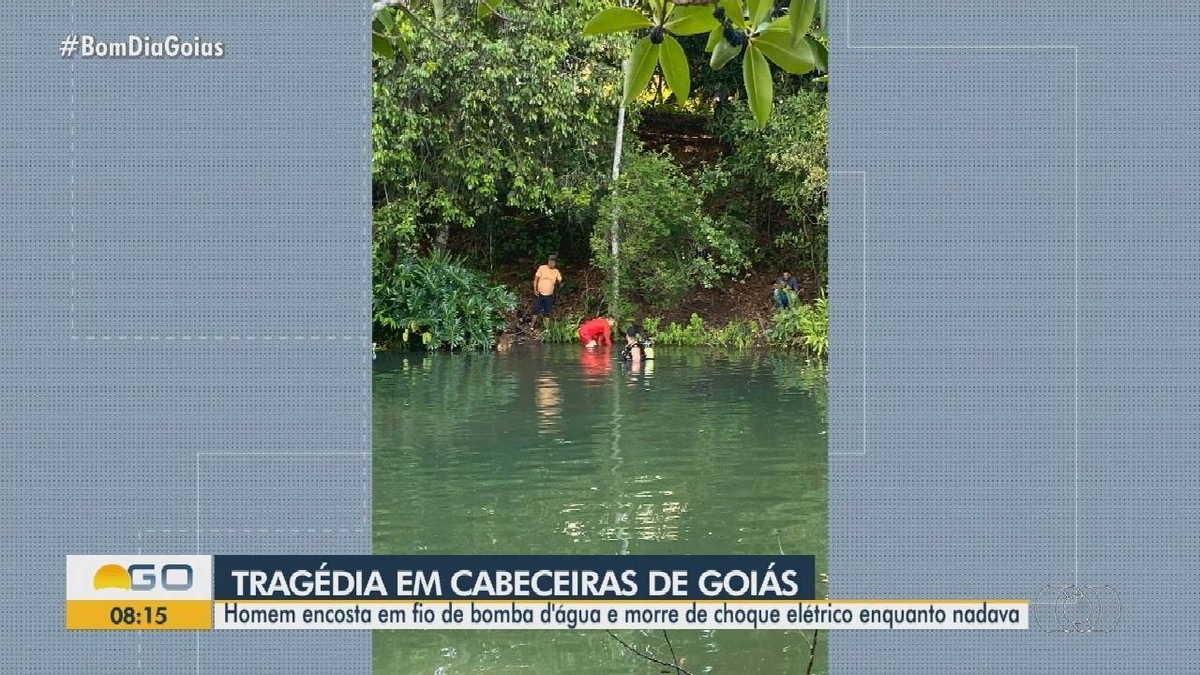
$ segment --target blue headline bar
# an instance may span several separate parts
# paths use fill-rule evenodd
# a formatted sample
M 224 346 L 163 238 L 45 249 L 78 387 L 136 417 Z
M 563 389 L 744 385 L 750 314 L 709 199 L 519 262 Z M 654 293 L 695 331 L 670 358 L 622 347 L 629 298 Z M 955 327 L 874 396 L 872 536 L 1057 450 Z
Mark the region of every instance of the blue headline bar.
M 583 600 L 815 600 L 815 557 L 800 555 L 762 556 L 573 556 L 481 555 L 461 556 L 214 556 L 214 597 L 215 601 L 256 599 L 335 600 Z

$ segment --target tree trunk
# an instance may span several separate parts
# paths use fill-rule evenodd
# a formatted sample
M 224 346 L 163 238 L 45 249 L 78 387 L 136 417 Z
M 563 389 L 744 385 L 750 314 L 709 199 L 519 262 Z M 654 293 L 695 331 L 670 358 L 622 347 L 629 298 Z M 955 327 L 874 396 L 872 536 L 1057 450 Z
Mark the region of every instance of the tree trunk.
M 613 319 L 620 320 L 620 266 L 619 248 L 620 244 L 619 225 L 619 207 L 615 198 L 617 194 L 623 143 L 623 136 L 625 120 L 625 107 L 623 99 L 619 107 L 612 175 L 613 205 L 612 222 L 610 232 L 610 251 L 612 259 L 611 279 L 612 285 L 610 304 L 610 313 Z M 624 68 L 630 67 L 627 60 Z

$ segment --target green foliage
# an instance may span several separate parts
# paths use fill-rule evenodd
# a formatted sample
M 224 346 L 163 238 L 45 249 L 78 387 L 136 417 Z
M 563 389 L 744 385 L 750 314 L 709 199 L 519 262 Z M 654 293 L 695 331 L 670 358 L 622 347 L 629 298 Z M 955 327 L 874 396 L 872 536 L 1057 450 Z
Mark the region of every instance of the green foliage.
M 722 168 L 728 175 L 728 193 L 736 204 L 734 210 L 739 211 L 760 230 L 772 232 L 776 250 L 783 254 L 778 264 L 787 267 L 797 263 L 808 269 L 813 277 L 824 280 L 826 272 L 828 208 L 827 190 L 828 172 L 828 110 L 826 94 L 811 90 L 801 90 L 777 101 L 777 114 L 773 116 L 764 133 L 758 133 L 753 113 L 740 105 L 723 130 L 722 140 L 733 147 L 733 152 L 722 161 Z M 781 219 L 786 227 L 778 229 Z
M 693 313 L 686 324 L 672 322 L 663 328 L 659 318 L 647 318 L 642 323 L 645 335 L 652 336 L 656 344 L 679 346 L 698 346 L 746 349 L 753 347 L 762 342 L 765 337 L 754 322 L 748 319 L 734 320 L 723 326 L 715 326 L 708 324 L 698 315 Z
M 653 334 L 653 338 L 657 344 L 683 346 L 702 346 L 708 344 L 707 327 L 701 317 L 693 312 L 688 323 L 683 325 L 672 322 L 665 328 Z
M 764 126 L 770 118 L 774 101 L 773 82 L 769 66 L 763 52 L 757 44 L 752 43 L 747 49 L 746 56 L 743 61 L 743 75 L 747 92 L 747 99 L 758 127 Z
M 732 320 L 723 327 L 713 331 L 716 344 L 720 346 L 742 349 L 747 349 L 755 345 L 761 337 L 761 332 L 753 321 L 746 319 Z
M 613 134 L 613 97 L 620 66 L 614 50 L 630 43 L 625 36 L 597 39 L 580 36 L 579 26 L 604 3 L 598 0 L 561 4 L 543 0 L 524 0 L 504 14 L 481 20 L 448 3 L 438 18 L 426 13 L 431 7 L 396 15 L 406 26 L 406 49 L 389 57 L 380 53 L 375 63 L 373 179 L 376 187 L 377 236 L 389 241 L 385 247 L 403 249 L 413 242 L 444 241 L 449 227 L 470 227 L 507 209 L 546 214 L 556 210 L 589 208 L 603 181 Z
M 518 300 L 508 289 L 492 284 L 480 273 L 467 269 L 461 262 L 442 252 L 424 258 L 406 257 L 383 269 L 377 267 L 374 294 L 374 320 L 377 326 L 407 345 L 420 345 L 428 349 L 447 347 L 451 349 L 492 348 L 496 335 L 506 324 L 502 313 L 514 311 Z
M 613 209 L 617 210 L 620 226 L 620 272 L 623 285 L 653 305 L 663 307 L 679 303 L 689 290 L 698 286 L 711 287 L 721 280 L 744 270 L 748 262 L 740 224 L 724 218 L 712 218 L 702 211 L 706 185 L 685 175 L 667 154 L 630 149 L 615 192 L 604 199 L 600 209 L 601 219 L 593 233 L 592 242 L 596 265 L 611 271 L 618 262 L 612 259 L 608 245 Z
M 551 319 L 544 324 L 541 335 L 542 343 L 570 343 L 579 341 L 579 328 L 583 319 L 578 315 L 569 315 L 561 319 Z
M 680 103 L 687 100 L 692 85 L 687 55 L 674 37 L 708 33 L 706 52 L 711 52 L 710 67 L 716 71 L 744 51 L 743 80 L 757 128 L 763 128 L 771 116 L 774 86 L 769 62 L 791 74 L 805 74 L 816 68 L 827 69 L 827 52 L 820 40 L 809 34 L 816 26 L 814 21 L 819 9 L 821 29 L 825 22 L 825 3 L 814 0 L 793 0 L 785 12 L 777 10 L 773 0 L 749 0 L 745 6 L 740 0 L 718 0 L 711 5 L 678 5 L 670 0 L 649 0 L 638 10 L 610 6 L 599 12 L 584 26 L 583 34 L 593 36 L 624 32 L 647 32 L 629 53 L 622 96 L 626 104 L 632 103 L 646 88 L 656 70 L 660 69 L 668 85 Z
M 827 298 L 824 294 L 810 304 L 794 304 L 789 308 L 778 311 L 774 317 L 774 326 L 767 332 L 771 345 L 793 348 L 804 348 L 818 358 L 822 358 L 828 353 L 828 327 L 829 319 Z

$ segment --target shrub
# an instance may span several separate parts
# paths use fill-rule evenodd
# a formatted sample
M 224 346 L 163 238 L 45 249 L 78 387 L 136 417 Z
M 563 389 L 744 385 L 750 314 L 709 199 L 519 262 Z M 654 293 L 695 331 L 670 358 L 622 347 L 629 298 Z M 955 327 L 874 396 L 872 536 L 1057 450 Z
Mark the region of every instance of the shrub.
M 443 252 L 436 252 L 425 258 L 409 256 L 400 259 L 389 268 L 376 270 L 376 284 L 374 290 L 374 323 L 392 336 L 399 336 L 402 342 L 411 345 L 419 344 L 428 349 L 447 347 L 451 349 L 467 349 L 492 348 L 496 334 L 506 325 L 503 313 L 514 311 L 517 302 L 516 297 L 504 287 L 490 283 L 485 276 L 464 266 L 462 262 Z
M 701 346 L 709 344 L 709 338 L 706 325 L 701 317 L 693 312 L 687 324 L 681 325 L 672 321 L 666 328 L 652 336 L 656 343 L 665 345 L 688 346 Z
M 642 323 L 647 335 L 651 335 L 657 344 L 683 346 L 702 346 L 731 347 L 739 349 L 746 349 L 755 345 L 762 335 L 752 320 L 734 320 L 722 327 L 709 325 L 694 312 L 686 324 L 672 322 L 664 329 L 660 329 L 661 321 L 655 318 L 647 319 Z
M 812 90 L 801 90 L 777 100 L 775 112 L 765 130 L 759 130 L 749 107 L 739 104 L 727 124 L 718 127 L 719 136 L 735 150 L 722 161 L 722 169 L 728 173 L 731 210 L 742 213 L 758 230 L 769 234 L 774 252 L 772 259 L 785 267 L 798 266 L 818 278 L 825 279 L 828 247 L 828 100 L 825 94 Z
M 772 345 L 792 348 L 803 347 L 818 357 L 824 357 L 828 350 L 828 301 L 824 293 L 811 304 L 794 304 L 789 308 L 778 311 L 774 317 L 774 326 L 769 330 L 768 337 Z
M 714 219 L 703 212 L 704 199 L 709 188 L 688 177 L 667 153 L 629 149 L 616 192 L 604 198 L 598 212 L 599 220 L 591 236 L 596 265 L 610 272 L 618 262 L 611 257 L 609 246 L 613 209 L 617 209 L 620 238 L 620 273 L 623 286 L 656 307 L 668 307 L 681 301 L 688 291 L 699 286 L 711 287 L 722 279 L 740 272 L 747 266 L 748 260 L 742 224 L 729 218 Z
M 544 325 L 541 336 L 542 343 L 571 343 L 579 340 L 578 331 L 582 321 L 578 315 L 569 315 L 561 319 L 548 320 Z
M 760 333 L 753 321 L 745 319 L 731 321 L 722 328 L 713 330 L 713 334 L 716 344 L 726 347 L 731 347 L 739 349 L 747 349 L 755 345 L 758 340 Z

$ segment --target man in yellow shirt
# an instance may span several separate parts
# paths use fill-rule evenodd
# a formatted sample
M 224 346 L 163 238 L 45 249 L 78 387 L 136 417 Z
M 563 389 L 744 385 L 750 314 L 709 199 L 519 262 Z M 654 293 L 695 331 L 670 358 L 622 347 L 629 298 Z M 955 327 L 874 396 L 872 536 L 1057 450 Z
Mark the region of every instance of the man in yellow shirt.
M 557 284 L 562 282 L 562 275 L 556 267 L 557 263 L 556 256 L 551 255 L 546 264 L 539 266 L 534 276 L 533 287 L 535 294 L 535 301 L 533 313 L 532 326 L 536 327 L 539 314 L 547 320 L 554 304 L 554 294 Z

